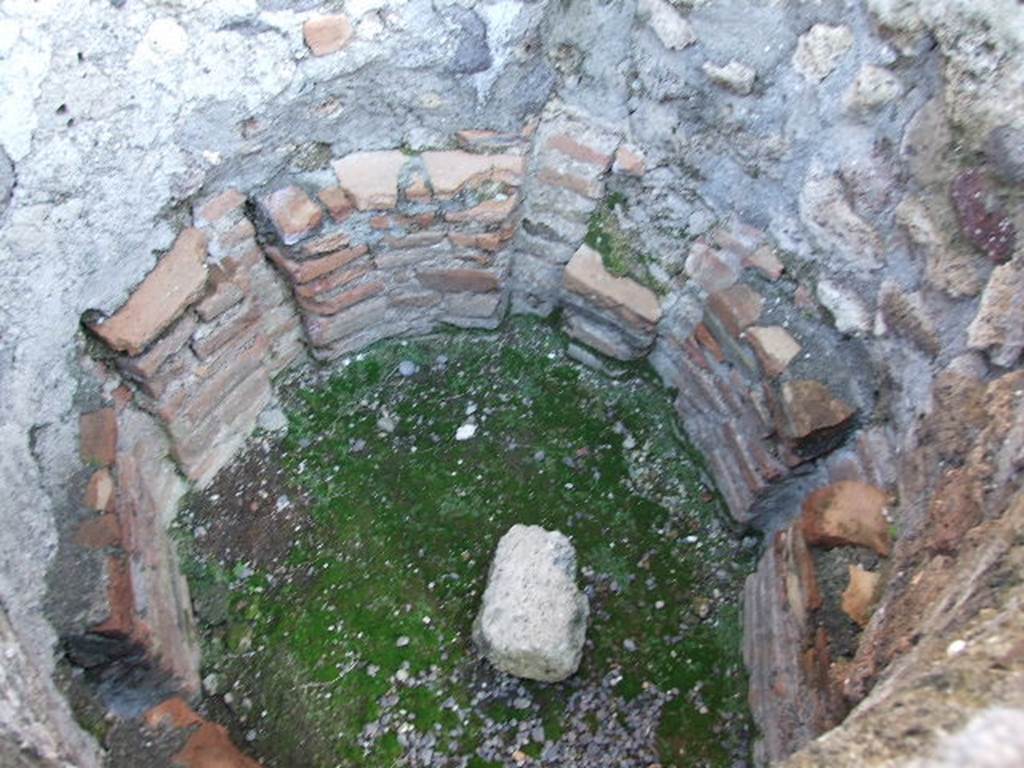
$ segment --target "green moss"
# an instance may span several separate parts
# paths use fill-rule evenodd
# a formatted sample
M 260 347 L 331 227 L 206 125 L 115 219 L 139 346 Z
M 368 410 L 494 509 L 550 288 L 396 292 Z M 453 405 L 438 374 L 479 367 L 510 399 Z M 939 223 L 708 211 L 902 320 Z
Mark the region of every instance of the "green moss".
M 622 231 L 615 214 L 616 207 L 626 207 L 626 199 L 620 194 L 611 192 L 591 216 L 585 238 L 586 244 L 601 254 L 603 263 L 608 272 L 618 277 L 629 277 L 659 293 L 664 293 L 664 287 L 655 281 L 648 270 L 649 257 L 636 247 L 632 238 Z
M 391 766 L 402 754 L 391 730 L 365 753 L 358 739 L 365 725 L 381 716 L 381 697 L 392 695 L 416 731 L 451 734 L 462 754 L 471 754 L 481 733 L 481 710 L 498 723 L 538 716 L 549 739 L 558 740 L 574 684 L 601 681 L 613 668 L 622 672 L 617 694 L 628 700 L 651 686 L 684 693 L 665 705 L 658 739 L 668 765 L 685 745 L 686 765 L 729 765 L 746 744 L 745 681 L 739 654 L 737 594 L 751 563 L 721 525 L 721 501 L 702 484 L 703 470 L 674 428 L 674 411 L 660 388 L 641 377 L 612 382 L 567 362 L 564 339 L 539 322 L 521 321 L 505 334 L 460 334 L 377 346 L 320 388 L 292 392 L 285 463 L 295 486 L 315 497 L 313 530 L 298 540 L 288 559 L 286 575 L 242 577 L 229 563 L 212 581 L 227 580 L 231 587 L 230 622 L 204 631 L 220 672 L 266 716 L 259 724 L 256 748 L 268 766 Z M 562 685 L 525 684 L 538 710 L 520 710 L 503 700 L 489 700 L 461 724 L 447 701 L 466 710 L 481 683 L 470 632 L 497 539 L 514 523 L 538 524 L 570 534 L 594 588 L 588 650 L 576 680 Z M 456 442 L 453 434 L 474 407 L 479 430 L 472 440 Z M 402 358 L 420 362 L 421 372 L 408 380 L 393 373 Z M 384 409 L 396 420 L 393 434 L 382 433 L 376 424 Z M 420 685 L 395 682 L 395 674 L 419 676 Z M 638 443 L 636 451 L 623 450 L 625 431 Z M 211 581 L 202 568 L 191 567 L 192 577 Z M 702 617 L 697 603 L 709 600 L 714 604 Z M 444 367 L 431 364 L 440 353 L 451 361 Z M 700 707 L 686 693 L 701 690 Z

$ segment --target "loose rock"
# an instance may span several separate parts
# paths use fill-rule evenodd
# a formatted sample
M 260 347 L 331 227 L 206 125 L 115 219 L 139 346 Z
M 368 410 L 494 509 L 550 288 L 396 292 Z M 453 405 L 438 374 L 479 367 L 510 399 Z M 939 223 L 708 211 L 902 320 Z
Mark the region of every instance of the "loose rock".
M 496 667 L 514 676 L 556 683 L 576 673 L 581 659 L 589 612 L 588 600 L 575 584 L 576 559 L 574 547 L 562 533 L 547 531 L 538 526 L 515 525 L 502 537 L 493 560 L 481 608 L 474 624 L 473 637 L 478 648 Z

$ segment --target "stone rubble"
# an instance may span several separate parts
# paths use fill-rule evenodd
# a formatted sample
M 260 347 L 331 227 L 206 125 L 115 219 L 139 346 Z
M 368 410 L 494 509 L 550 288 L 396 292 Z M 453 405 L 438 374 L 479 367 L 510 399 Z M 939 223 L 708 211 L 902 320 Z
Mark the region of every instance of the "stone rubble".
M 546 682 L 562 681 L 576 672 L 581 661 L 589 614 L 589 602 L 576 585 L 576 557 L 574 547 L 563 534 L 536 526 L 515 525 L 499 541 L 490 570 L 480 609 L 473 627 L 473 640 L 479 650 L 495 667 L 513 676 Z

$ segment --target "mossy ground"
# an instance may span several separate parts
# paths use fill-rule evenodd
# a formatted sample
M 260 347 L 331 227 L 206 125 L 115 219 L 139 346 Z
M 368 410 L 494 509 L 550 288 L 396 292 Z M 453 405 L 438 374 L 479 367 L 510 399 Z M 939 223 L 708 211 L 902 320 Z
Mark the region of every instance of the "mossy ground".
M 276 453 L 290 488 L 288 504 L 309 504 L 307 526 L 282 526 L 279 536 L 295 538 L 287 558 L 272 568 L 238 550 L 218 560 L 199 538 L 190 544 L 193 594 L 204 621 L 204 670 L 220 679 L 210 707 L 235 723 L 237 733 L 268 766 L 388 766 L 402 764 L 461 765 L 545 764 L 540 755 L 567 731 L 583 692 L 615 674 L 614 694 L 625 706 L 655 691 L 665 694 L 650 744 L 664 766 L 721 766 L 745 759 L 749 741 L 737 595 L 753 559 L 720 525 L 721 506 L 675 429 L 669 398 L 642 377 L 609 381 L 567 360 L 564 339 L 544 324 L 522 321 L 501 334 L 457 334 L 378 345 L 323 382 L 291 392 L 288 432 Z M 477 658 L 469 634 L 497 540 L 515 523 L 539 524 L 571 536 L 593 610 L 582 668 L 569 682 L 552 685 L 511 681 Z M 190 499 L 188 526 L 206 526 L 230 487 L 220 480 L 204 496 Z M 543 739 L 522 738 L 517 719 L 542 725 Z M 430 733 L 431 752 L 410 751 L 410 735 Z M 455 441 L 456 429 L 469 421 L 478 426 L 471 440 Z M 399 360 L 415 361 L 419 371 L 409 378 L 398 374 Z M 594 732 L 601 728 L 601 713 L 590 712 Z M 642 755 L 630 755 L 607 765 L 627 765 Z

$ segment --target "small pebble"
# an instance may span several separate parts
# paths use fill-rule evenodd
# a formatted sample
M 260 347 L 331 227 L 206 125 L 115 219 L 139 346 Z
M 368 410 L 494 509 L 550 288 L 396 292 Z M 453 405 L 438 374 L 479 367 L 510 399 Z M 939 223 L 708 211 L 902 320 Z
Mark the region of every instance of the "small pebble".
M 397 639 L 396 643 L 396 647 L 400 648 L 405 647 L 409 645 L 411 641 L 408 636 L 402 636 Z
M 415 375 L 418 371 L 418 367 L 412 360 L 402 360 L 400 363 L 398 368 L 400 375 L 407 378 Z
M 476 434 L 477 428 L 476 424 L 472 423 L 465 423 L 457 429 L 455 437 L 456 441 L 465 441 L 471 439 Z

